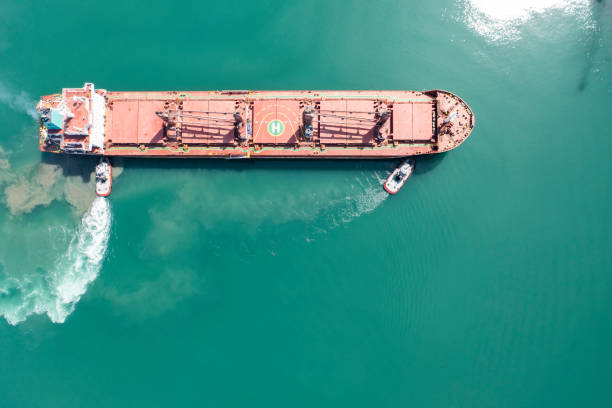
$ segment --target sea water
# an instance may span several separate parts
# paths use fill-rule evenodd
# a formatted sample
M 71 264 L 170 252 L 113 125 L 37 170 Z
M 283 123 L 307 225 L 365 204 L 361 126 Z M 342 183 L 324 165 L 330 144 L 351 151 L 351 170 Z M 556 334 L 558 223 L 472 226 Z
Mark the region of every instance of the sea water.
M 454 406 L 563 407 L 608 405 L 612 380 L 611 211 L 612 6 L 608 0 L 544 0 L 504 2 L 480 0 L 409 1 L 215 2 L 41 2 L 2 0 L 0 7 L 0 407 L 133 406 Z M 36 98 L 86 82 L 111 90 L 304 89 L 447 89 L 464 98 L 476 114 L 476 127 L 466 142 L 452 153 L 417 159 L 415 173 L 399 194 L 389 197 L 381 185 L 399 161 L 226 161 L 133 159 L 115 160 L 113 191 L 109 199 L 94 197 L 94 158 L 41 155 L 37 146 Z

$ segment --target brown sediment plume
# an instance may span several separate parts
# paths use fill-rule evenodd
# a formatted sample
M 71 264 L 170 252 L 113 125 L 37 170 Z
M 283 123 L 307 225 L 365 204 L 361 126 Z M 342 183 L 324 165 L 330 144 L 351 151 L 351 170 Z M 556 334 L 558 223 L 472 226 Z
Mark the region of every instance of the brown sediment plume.
M 88 209 L 95 198 L 95 194 L 92 193 L 95 190 L 93 172 L 90 175 L 89 180 L 85 181 L 80 177 L 67 177 L 64 184 L 64 198 L 73 208 L 77 215 L 83 214 Z
M 40 205 L 48 205 L 54 200 L 48 193 L 37 186 L 29 183 L 26 179 L 20 177 L 20 181 L 16 184 L 11 185 L 5 189 L 5 200 L 7 207 L 12 215 L 16 215 L 31 212 L 36 207 Z
M 5 153 L 2 147 L 0 145 L 0 170 L 8 170 L 10 169 L 10 165 L 8 160 L 9 159 L 5 157 Z
M 155 278 L 148 281 L 141 281 L 135 289 L 129 290 L 112 287 L 102 287 L 97 291 L 103 298 L 112 302 L 119 308 L 120 313 L 124 314 L 128 313 L 133 318 L 142 319 L 150 317 L 157 317 L 174 308 L 181 302 L 193 296 L 200 295 L 208 296 L 207 292 L 202 294 L 200 288 L 205 282 L 201 275 L 190 269 L 181 269 L 177 270 L 166 270 L 162 272 Z
M 16 216 L 29 213 L 39 206 L 48 206 L 55 200 L 65 199 L 71 206 L 77 216 L 82 215 L 91 204 L 95 197 L 94 180 L 92 176 L 92 167 L 90 161 L 77 163 L 73 160 L 62 160 L 31 165 L 22 170 L 12 171 L 7 153 L 0 146 L 0 187 L 4 187 L 4 195 L 3 200 L 11 215 Z
M 16 215 L 30 212 L 35 208 L 41 205 L 45 206 L 49 205 L 52 201 L 58 198 L 59 194 L 53 188 L 57 180 L 61 170 L 57 167 L 49 165 L 41 164 L 38 169 L 35 175 L 31 176 L 21 175 L 17 177 L 17 181 L 9 185 L 5 190 L 5 200 L 7 207 L 12 215 Z
M 8 159 L 8 155 L 0 145 L 0 187 L 8 183 L 14 179 L 14 175 L 11 172 L 11 168 L 10 163 Z
M 113 179 L 115 179 L 120 176 L 123 172 L 124 168 L 124 163 L 122 159 L 120 158 L 113 158 L 112 161 L 112 173 Z
M 46 163 L 41 163 L 38 170 L 38 174 L 37 181 L 42 187 L 47 189 L 52 187 L 56 182 L 60 174 L 61 170 L 58 166 L 51 165 Z

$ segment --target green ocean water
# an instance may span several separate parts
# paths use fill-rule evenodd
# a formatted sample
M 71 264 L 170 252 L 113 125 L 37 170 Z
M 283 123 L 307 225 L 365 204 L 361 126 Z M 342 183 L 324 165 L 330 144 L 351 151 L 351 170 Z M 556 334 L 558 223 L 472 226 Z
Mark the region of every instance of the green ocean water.
M 610 158 L 612 151 L 612 4 L 608 1 L 552 0 L 501 2 L 478 0 L 428 2 L 368 1 L 257 2 L 65 1 L 0 0 L 0 371 L 0 407 L 244 406 L 399 407 L 603 407 L 612 400 L 612 203 Z M 476 114 L 476 127 L 466 142 L 451 153 L 418 159 L 415 174 L 400 193 L 390 198 L 380 185 L 398 161 L 285 161 L 117 160 L 111 199 L 95 199 L 90 173 L 96 160 L 42 156 L 37 149 L 37 121 L 30 116 L 38 96 L 89 82 L 111 90 L 302 89 L 447 89 L 463 97 Z

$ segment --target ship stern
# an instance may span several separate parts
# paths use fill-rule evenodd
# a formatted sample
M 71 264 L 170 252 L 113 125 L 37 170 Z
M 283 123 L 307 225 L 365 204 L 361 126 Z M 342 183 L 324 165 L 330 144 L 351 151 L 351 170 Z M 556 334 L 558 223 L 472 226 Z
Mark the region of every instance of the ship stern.
M 40 114 L 39 143 L 40 150 L 46 152 L 76 154 L 95 154 L 100 155 L 104 154 L 106 95 L 106 90 L 95 90 L 93 83 L 86 83 L 82 88 L 64 88 L 61 94 L 57 94 L 42 96 L 37 105 L 37 110 Z

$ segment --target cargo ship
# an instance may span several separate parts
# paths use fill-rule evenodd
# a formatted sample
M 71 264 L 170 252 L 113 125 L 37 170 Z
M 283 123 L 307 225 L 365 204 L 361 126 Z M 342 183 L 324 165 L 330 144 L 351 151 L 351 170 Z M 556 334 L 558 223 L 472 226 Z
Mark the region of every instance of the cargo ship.
M 476 122 L 470 107 L 458 96 L 443 90 L 417 91 L 392 90 L 388 91 L 258 91 L 236 90 L 215 91 L 115 92 L 95 88 L 93 83 L 85 83 L 82 88 L 64 88 L 60 94 L 43 96 L 37 106 L 40 116 L 39 143 L 41 151 L 54 153 L 133 157 L 180 157 L 237 159 L 256 158 L 315 158 L 346 159 L 393 158 L 445 152 L 456 147 L 467 139 Z

